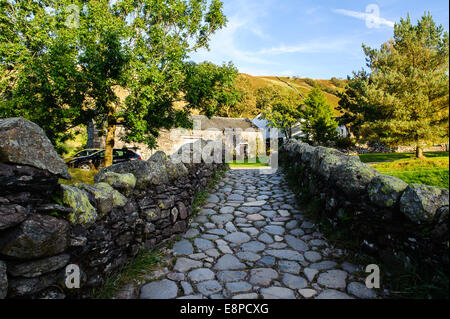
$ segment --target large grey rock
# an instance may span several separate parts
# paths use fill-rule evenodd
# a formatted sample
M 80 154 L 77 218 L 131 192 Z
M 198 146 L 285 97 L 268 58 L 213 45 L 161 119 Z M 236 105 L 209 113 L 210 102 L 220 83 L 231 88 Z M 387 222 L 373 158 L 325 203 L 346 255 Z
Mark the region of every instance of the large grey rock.
M 161 166 L 165 167 L 169 180 L 175 180 L 183 176 L 187 176 L 189 172 L 185 165 L 181 162 L 176 163 L 171 160 L 165 153 L 161 151 L 158 151 L 150 157 L 148 161 L 149 162 L 153 162 L 160 166 Z
M 367 188 L 370 200 L 375 204 L 380 207 L 392 207 L 397 204 L 403 191 L 408 187 L 408 184 L 398 178 L 391 176 L 383 175 L 379 175 L 372 179 Z
M 69 241 L 69 224 L 65 221 L 51 216 L 35 214 L 25 221 L 18 227 L 6 231 L 0 238 L 0 253 L 6 256 L 24 259 L 31 259 L 52 256 L 63 252 L 68 247 Z
M 246 233 L 240 232 L 234 232 L 224 237 L 225 240 L 236 244 L 242 244 L 250 241 L 251 238 Z
M 31 166 L 40 169 L 45 170 L 51 173 L 70 180 L 71 176 L 63 159 L 58 156 L 52 144 L 43 131 L 39 126 L 32 122 L 21 118 L 8 118 L 4 119 L 0 119 L 0 162 L 6 162 Z
M 328 288 L 345 288 L 346 286 L 346 282 L 347 274 L 345 271 L 339 270 L 330 270 L 326 272 L 319 275 L 317 282 L 321 285 L 322 285 Z
M 242 281 L 238 281 L 240 282 L 236 282 L 226 283 L 226 287 L 229 291 L 232 294 L 239 293 L 243 293 L 248 292 L 252 289 L 252 285 L 249 284 L 249 283 Z
M 0 205 L 0 231 L 17 225 L 21 223 L 26 218 L 27 214 L 27 212 L 25 208 L 19 205 L 15 204 L 10 204 L 8 205 Z
M 286 235 L 285 238 L 284 238 L 288 245 L 292 247 L 294 249 L 301 252 L 306 251 L 309 249 L 308 245 L 303 241 L 291 235 Z
M 134 175 L 136 179 L 136 184 L 135 188 L 139 190 L 144 190 L 152 185 L 157 185 L 166 184 L 169 180 L 168 174 L 165 166 L 158 165 L 158 163 L 151 161 L 133 160 L 112 165 L 108 167 L 102 168 L 98 174 L 97 174 L 96 178 L 97 182 L 106 178 L 104 175 L 108 172 L 112 172 L 122 174 L 130 173 Z
M 330 289 L 329 289 L 321 292 L 315 299 L 355 299 L 342 292 L 336 290 Z
M 198 290 L 202 295 L 209 296 L 219 292 L 223 289 L 221 285 L 218 281 L 214 280 L 207 280 L 209 281 L 204 281 L 197 284 L 197 288 Z
M 351 161 L 355 162 L 359 162 L 359 158 L 354 156 L 347 156 L 341 152 L 337 150 L 330 148 L 323 147 L 319 146 L 314 149 L 311 159 L 311 166 L 312 170 L 319 174 L 327 181 L 330 176 L 332 168 L 337 166 Z
M 136 185 L 136 178 L 133 174 L 129 173 L 121 174 L 113 172 L 106 172 L 103 174 L 97 174 L 94 179 L 95 183 L 99 183 L 103 182 L 108 184 L 122 193 L 126 196 L 130 195 L 134 189 Z
M 272 249 L 266 251 L 267 254 L 277 258 L 282 259 L 300 261 L 304 261 L 304 259 L 302 255 L 298 252 L 293 250 L 285 249 Z
M 285 275 L 284 273 L 282 280 L 284 284 L 288 287 L 292 289 L 300 289 L 305 288 L 308 284 L 308 282 L 303 278 L 299 276 L 291 275 L 293 274 L 286 273 Z
M 228 254 L 219 258 L 214 267 L 214 269 L 219 270 L 237 270 L 244 269 L 247 267 L 242 263 L 235 257 L 232 255 Z
M 74 186 L 85 191 L 93 196 L 97 205 L 96 206 L 97 208 L 98 218 L 101 218 L 112 211 L 113 208 L 117 207 L 121 207 L 125 206 L 128 200 L 125 196 L 120 193 L 107 183 L 96 183 L 94 186 L 83 183 L 76 183 Z
M 194 251 L 194 249 L 190 241 L 186 240 L 182 240 L 174 244 L 173 251 L 179 255 L 189 255 L 193 253 Z
M 336 166 L 331 169 L 331 174 L 330 176 L 338 188 L 348 196 L 353 196 L 363 194 L 366 190 L 367 186 L 374 177 L 380 174 L 375 170 L 362 162 L 356 161 L 349 161 L 342 164 Z
M 68 219 L 70 223 L 75 224 L 79 224 L 88 227 L 94 224 L 98 217 L 98 214 L 96 210 L 92 205 L 89 200 L 88 195 L 85 191 L 73 186 L 61 185 L 63 196 L 62 200 L 64 204 L 72 209 L 72 213 L 69 214 Z
M 243 280 L 246 276 L 246 272 L 242 271 L 221 271 L 217 272 L 217 278 L 222 282 L 226 282 L 224 283 L 230 282 L 234 282 Z
M 359 282 L 351 282 L 347 287 L 347 292 L 359 298 L 364 299 L 373 299 L 377 297 L 377 293 L 372 289 L 367 288 L 365 285 Z
M 177 258 L 177 259 L 176 263 L 174 267 L 174 271 L 181 272 L 186 272 L 192 269 L 202 267 L 203 263 L 200 261 L 198 261 L 182 257 L 181 258 Z
M 162 279 L 164 280 L 152 282 L 143 286 L 141 289 L 140 296 L 141 299 L 172 299 L 176 297 L 178 293 L 178 288 L 175 282 L 171 281 L 167 279 Z
M 270 268 L 255 268 L 257 269 L 252 269 L 250 272 L 250 277 L 249 281 L 252 285 L 259 286 L 269 286 L 274 279 L 278 278 L 278 274 L 274 269 Z
M 70 254 L 63 254 L 54 256 L 43 259 L 22 263 L 8 263 L 8 273 L 13 276 L 18 277 L 18 276 L 30 278 L 37 277 L 50 272 L 60 269 L 68 264 L 70 258 Z
M 201 268 L 193 270 L 188 274 L 189 279 L 193 282 L 195 283 L 203 281 L 210 280 L 214 279 L 215 275 L 210 269 L 206 268 Z
M 33 278 L 10 277 L 8 284 L 9 287 L 8 292 L 8 297 L 16 297 L 25 296 L 39 292 L 46 288 L 64 280 L 64 270 L 60 270 L 37 277 Z
M 294 293 L 291 289 L 282 287 L 270 287 L 268 288 L 262 288 L 261 290 L 261 294 L 264 300 L 265 299 L 295 299 L 295 297 Z
M 419 224 L 423 222 L 432 222 L 435 218 L 437 212 L 441 207 L 449 205 L 449 191 L 445 189 L 421 184 L 411 184 L 404 192 L 400 199 L 400 211 L 412 221 Z
M 286 230 L 282 227 L 277 225 L 268 225 L 264 227 L 263 226 L 263 230 L 268 233 L 274 235 L 283 235 L 285 231 Z
M 3 261 L 0 261 L 0 299 L 4 299 L 7 296 L 8 286 L 7 270 L 6 265 Z

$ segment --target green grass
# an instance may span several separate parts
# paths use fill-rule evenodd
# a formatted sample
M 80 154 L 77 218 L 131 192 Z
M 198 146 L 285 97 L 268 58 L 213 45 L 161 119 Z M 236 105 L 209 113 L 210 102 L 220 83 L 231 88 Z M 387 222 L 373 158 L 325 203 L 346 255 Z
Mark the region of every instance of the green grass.
M 397 177 L 410 184 L 415 183 L 441 187 L 444 188 L 449 189 L 449 157 L 431 157 L 429 158 L 419 159 L 415 158 L 403 159 L 390 162 L 384 162 L 376 164 L 372 164 L 371 166 L 383 174 Z
M 124 266 L 117 274 L 107 278 L 102 288 L 93 290 L 91 293 L 92 298 L 97 299 L 110 299 L 115 296 L 124 285 L 132 283 L 139 285 L 144 281 L 149 273 L 157 269 L 163 265 L 164 254 L 160 251 L 146 250 L 142 250 L 137 256 L 136 258 Z
M 96 170 L 83 170 L 75 168 L 69 168 L 69 172 L 72 176 L 72 180 L 59 179 L 59 183 L 67 185 L 72 185 L 76 183 L 86 183 L 92 185 L 94 184 L 94 179 L 95 175 L 99 172 Z
M 407 153 L 380 153 L 362 154 L 358 155 L 362 163 L 367 163 L 383 162 L 390 161 L 394 161 L 402 159 L 409 159 L 415 157 L 415 153 L 411 152 Z M 449 157 L 449 152 L 424 152 L 424 156 L 427 158 L 444 157 Z
M 262 162 L 268 160 L 268 158 L 261 158 L 263 159 L 258 158 L 257 157 L 256 162 L 254 158 L 253 161 L 254 163 L 248 162 L 252 160 L 246 159 L 245 158 L 243 163 L 237 163 L 237 160 L 235 160 L 231 163 L 228 164 L 230 165 L 228 166 L 237 168 L 242 167 L 246 168 L 247 167 L 267 167 L 270 165 L 267 163 Z

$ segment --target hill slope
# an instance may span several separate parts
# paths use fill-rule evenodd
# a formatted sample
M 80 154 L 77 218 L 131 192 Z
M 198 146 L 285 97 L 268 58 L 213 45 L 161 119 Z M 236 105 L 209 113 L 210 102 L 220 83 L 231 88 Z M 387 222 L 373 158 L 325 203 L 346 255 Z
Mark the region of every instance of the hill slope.
M 278 86 L 291 89 L 293 87 L 306 97 L 316 84 L 321 88 L 325 95 L 328 102 L 333 108 L 335 111 L 335 116 L 339 116 L 342 114 L 335 108 L 338 106 L 339 98 L 335 95 L 338 91 L 342 91 L 345 84 L 345 80 L 321 80 L 323 79 L 316 80 L 305 78 L 286 77 L 266 76 L 253 76 L 246 74 L 240 74 L 240 79 L 250 84 L 250 88 L 247 89 L 256 97 L 256 91 L 260 88 L 270 86 Z M 242 116 L 250 117 L 256 113 L 257 115 L 256 105 L 249 105 L 248 108 L 247 114 L 242 114 Z

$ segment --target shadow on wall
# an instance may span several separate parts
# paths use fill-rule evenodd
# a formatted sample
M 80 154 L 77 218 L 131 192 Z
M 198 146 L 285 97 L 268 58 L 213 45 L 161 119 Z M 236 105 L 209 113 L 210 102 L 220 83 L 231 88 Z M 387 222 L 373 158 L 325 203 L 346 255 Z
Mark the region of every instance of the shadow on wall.
M 174 235 L 183 233 L 186 229 L 188 219 L 192 212 L 191 207 L 195 194 L 205 188 L 213 177 L 216 170 L 223 169 L 223 164 L 199 162 L 186 164 L 170 160 L 163 152 L 157 152 L 147 161 L 138 160 L 121 163 L 102 169 L 96 176 L 94 185 L 79 183 L 72 186 L 60 185 L 57 178 L 71 178 L 66 165 L 57 155 L 42 129 L 32 122 L 20 118 L 0 119 L 0 298 L 64 298 L 66 293 L 72 297 L 89 297 L 89 290 L 103 285 L 105 279 L 135 257 L 141 248 L 151 248 Z M 65 269 L 71 263 L 80 268 L 81 289 L 67 290 L 65 280 Z

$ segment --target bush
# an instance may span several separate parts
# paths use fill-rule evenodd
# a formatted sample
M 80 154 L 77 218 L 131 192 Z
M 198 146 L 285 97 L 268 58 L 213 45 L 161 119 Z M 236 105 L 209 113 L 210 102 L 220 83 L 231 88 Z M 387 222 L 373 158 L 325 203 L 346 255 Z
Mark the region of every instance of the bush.
M 337 148 L 343 149 L 347 150 L 352 148 L 355 147 L 356 143 L 356 140 L 349 137 L 338 137 L 336 140 L 335 144 Z

